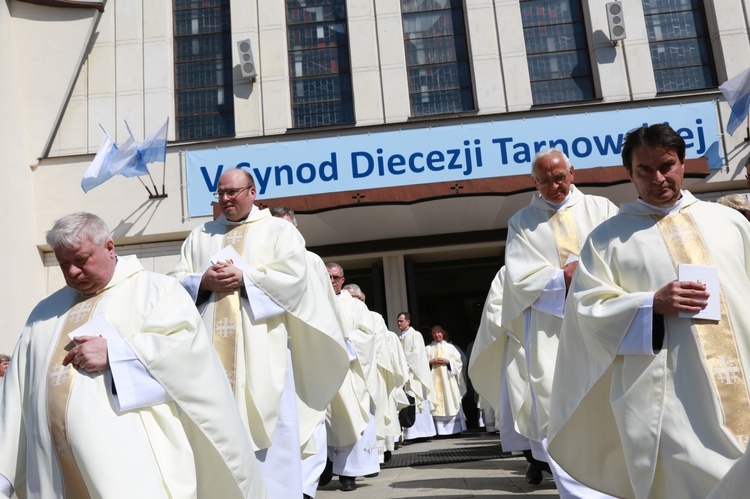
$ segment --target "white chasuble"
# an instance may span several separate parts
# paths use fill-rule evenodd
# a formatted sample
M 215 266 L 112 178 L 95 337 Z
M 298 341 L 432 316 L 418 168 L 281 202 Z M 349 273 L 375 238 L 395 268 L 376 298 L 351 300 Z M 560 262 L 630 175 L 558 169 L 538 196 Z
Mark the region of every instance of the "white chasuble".
M 747 406 L 747 369 L 750 358 L 750 316 L 747 312 L 747 298 L 750 294 L 750 226 L 738 212 L 717 204 L 700 201 L 684 190 L 679 213 L 665 216 L 641 203 L 624 204 L 619 215 L 593 231 L 582 252 L 580 265 L 569 296 L 569 313 L 562 333 L 552 403 L 557 409 L 550 421 L 550 455 L 575 478 L 591 487 L 622 497 L 706 497 L 719 480 L 744 453 L 743 437 L 744 419 L 748 417 Z M 723 314 L 718 322 L 680 318 L 676 313 L 656 318 L 664 323 L 664 340 L 656 354 L 620 355 L 618 350 L 625 336 L 641 330 L 649 335 L 651 325 L 632 322 L 647 297 L 677 278 L 677 264 L 701 262 L 718 267 Z M 683 244 L 665 243 L 665 234 L 676 231 Z M 705 329 L 714 330 L 707 339 L 716 345 L 706 345 Z M 738 358 L 721 364 L 731 354 Z
M 553 280 L 572 255 L 576 255 L 588 235 L 594 228 L 617 212 L 616 208 L 608 199 L 583 194 L 573 185 L 566 205 L 557 212 L 535 192 L 530 204 L 519 211 L 509 221 L 505 258 L 506 278 L 504 282 L 501 325 L 508 330 L 525 350 L 527 375 L 529 387 L 519 399 L 511 390 L 510 401 L 520 434 L 538 442 L 546 432 L 560 329 L 563 321 L 564 283 L 558 292 L 557 315 L 537 304 Z M 575 224 L 573 228 L 565 226 Z
M 407 331 L 401 331 L 400 338 L 403 349 L 410 371 L 410 376 L 407 386 L 407 393 L 415 398 L 417 413 L 421 412 L 423 408 L 423 402 L 426 398 L 429 403 L 431 412 L 436 404 L 435 392 L 426 349 L 422 334 L 410 327 Z
M 321 289 L 315 273 L 310 271 L 303 238 L 294 226 L 285 220 L 272 217 L 269 211 L 254 209 L 245 221 L 234 223 L 222 216 L 193 230 L 183 244 L 180 261 L 171 273 L 197 296 L 197 288 L 190 288 L 189 283 L 208 269 L 212 257 L 223 249 L 225 233 L 236 225 L 245 226 L 245 238 L 241 255 L 247 266 L 244 276 L 286 312 L 263 319 L 255 319 L 248 301 L 241 299 L 236 348 L 234 393 L 238 407 L 258 449 L 270 447 L 279 413 L 284 382 L 287 371 L 285 360 L 287 349 L 291 350 L 294 381 L 300 409 L 300 445 L 307 445 L 320 421 L 320 415 L 340 386 L 348 370 L 348 357 L 341 347 L 341 333 L 335 314 Z M 202 317 L 213 335 L 218 296 L 214 293 L 209 299 Z
M 101 298 L 92 311 L 92 317 L 102 316 L 128 345 L 151 375 L 165 390 L 174 401 L 116 413 L 109 370 L 96 373 L 77 372 L 71 386 L 64 418 L 69 450 L 82 477 L 87 496 L 94 498 L 154 498 L 265 497 L 265 490 L 249 439 L 237 411 L 225 409 L 233 404 L 231 390 L 191 299 L 174 279 L 145 271 L 135 257 L 120 257 L 113 278 L 99 294 Z M 15 349 L 13 360 L 0 388 L 0 473 L 10 481 L 19 497 L 51 498 L 64 497 L 63 482 L 67 479 L 60 467 L 47 416 L 47 397 L 56 378 L 48 375 L 57 371 L 53 354 L 66 322 L 77 295 L 71 288 L 65 287 L 39 303 L 32 313 Z

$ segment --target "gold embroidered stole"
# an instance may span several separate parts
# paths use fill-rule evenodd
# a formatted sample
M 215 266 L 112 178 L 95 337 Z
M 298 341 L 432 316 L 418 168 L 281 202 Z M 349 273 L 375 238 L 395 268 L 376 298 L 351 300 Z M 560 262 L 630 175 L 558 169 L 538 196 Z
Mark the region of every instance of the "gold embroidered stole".
M 721 318 L 718 323 L 713 321 L 693 319 L 692 329 L 697 340 L 704 364 L 724 419 L 724 426 L 739 442 L 741 449 L 746 449 L 750 432 L 750 403 L 745 374 L 724 296 L 721 290 L 720 297 Z M 667 216 L 653 215 L 667 248 L 675 268 L 680 264 L 712 265 L 712 260 L 688 207 L 675 214 Z
M 577 225 L 572 212 L 572 206 L 555 212 L 550 210 L 550 222 L 555 240 L 560 260 L 560 267 L 564 266 L 570 254 L 579 255 L 581 250 L 581 246 L 577 230 Z
M 434 385 L 435 385 L 437 405 L 437 410 L 435 414 L 438 416 L 445 416 L 446 414 L 444 409 L 445 405 L 444 403 L 445 393 L 444 381 L 440 370 L 444 366 L 438 365 L 433 368 L 436 374 L 433 377 L 435 381 Z M 442 343 L 439 343 L 436 347 L 434 358 L 442 358 L 443 354 L 442 347 Z
M 213 345 L 224 367 L 233 391 L 235 387 L 236 373 L 236 354 L 238 337 L 237 332 L 241 321 L 240 306 L 240 290 L 238 289 L 232 292 L 224 293 L 217 293 L 213 329 Z M 231 245 L 241 256 L 243 252 L 248 223 L 235 226 L 231 226 L 224 235 L 222 248 Z
M 88 297 L 80 296 L 68 313 L 60 334 L 48 368 L 47 409 L 48 421 L 56 455 L 60 466 L 65 498 L 88 498 L 89 496 L 85 483 L 74 457 L 68 439 L 66 417 L 71 391 L 78 373 L 72 364 L 63 367 L 62 362 L 70 349 L 71 341 L 68 334 L 88 322 L 91 318 L 94 310 L 101 299 L 104 293 Z

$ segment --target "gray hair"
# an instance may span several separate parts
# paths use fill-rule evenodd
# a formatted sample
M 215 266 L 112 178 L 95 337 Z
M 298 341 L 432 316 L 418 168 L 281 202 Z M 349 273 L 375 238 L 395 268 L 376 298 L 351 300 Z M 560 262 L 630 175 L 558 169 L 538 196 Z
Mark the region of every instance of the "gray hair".
M 107 241 L 111 239 L 109 229 L 102 219 L 92 213 L 78 212 L 63 217 L 56 221 L 52 229 L 47 232 L 46 237 L 47 244 L 51 246 L 54 251 L 60 248 L 73 248 L 79 245 L 82 241 L 87 240 L 98 246 L 104 246 Z
M 539 161 L 553 154 L 558 154 L 561 156 L 568 171 L 570 170 L 571 166 L 569 159 L 566 154 L 562 151 L 558 149 L 554 148 L 547 148 L 536 153 L 532 162 L 531 172 L 533 173 Z
M 719 197 L 716 202 L 723 205 L 738 211 L 750 221 L 750 201 L 745 195 L 739 194 L 732 194 Z
M 280 218 L 290 217 L 289 218 L 295 227 L 298 225 L 294 211 L 289 208 L 281 206 L 282 207 L 276 207 L 270 208 L 270 212 L 272 216 Z
M 9 355 L 4 354 L 0 354 L 0 363 L 6 361 L 10 362 L 11 358 Z
M 338 264 L 334 262 L 326 262 L 325 265 L 327 269 L 337 271 L 335 270 L 339 270 L 341 271 L 341 275 L 344 276 L 344 271 L 342 267 Z
M 358 285 L 354 284 L 348 284 L 343 287 L 343 289 L 348 291 L 354 297 L 358 297 L 362 295 L 362 293 L 361 289 Z

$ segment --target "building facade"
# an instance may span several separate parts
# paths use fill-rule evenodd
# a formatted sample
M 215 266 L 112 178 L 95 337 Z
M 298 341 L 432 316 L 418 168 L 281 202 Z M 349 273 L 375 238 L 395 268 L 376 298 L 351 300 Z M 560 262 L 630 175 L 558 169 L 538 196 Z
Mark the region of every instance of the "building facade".
M 614 13 L 593 0 L 165 0 L 123 1 L 11 0 L 0 5 L 0 101 L 3 112 L 0 128 L 3 223 L 8 242 L 1 249 L 6 271 L 1 303 L 0 351 L 10 351 L 34 303 L 64 284 L 53 255 L 43 238 L 58 217 L 79 210 L 95 212 L 110 225 L 120 254 L 137 254 L 149 269 L 166 273 L 177 260 L 181 242 L 191 229 L 213 217 L 212 192 L 220 172 L 242 166 L 255 175 L 260 205 L 294 208 L 309 248 L 345 267 L 348 281 L 361 284 L 371 307 L 385 315 L 394 330 L 396 313 L 410 309 L 422 330 L 441 323 L 461 347 L 473 338 L 487 289 L 502 260 L 507 219 L 530 200 L 530 161 L 536 151 L 549 145 L 565 149 L 576 169 L 576 183 L 586 192 L 605 195 L 618 204 L 635 197 L 619 158 L 620 135 L 644 123 L 670 122 L 688 141 L 686 188 L 708 200 L 730 192 L 746 192 L 743 166 L 750 149 L 745 125 L 731 135 L 724 132 L 731 113 L 717 86 L 750 66 L 750 0 L 622 0 Z M 116 177 L 84 194 L 79 183 L 107 133 L 120 145 L 132 135 L 140 141 L 168 119 L 169 123 L 167 162 L 150 164 L 150 177 Z

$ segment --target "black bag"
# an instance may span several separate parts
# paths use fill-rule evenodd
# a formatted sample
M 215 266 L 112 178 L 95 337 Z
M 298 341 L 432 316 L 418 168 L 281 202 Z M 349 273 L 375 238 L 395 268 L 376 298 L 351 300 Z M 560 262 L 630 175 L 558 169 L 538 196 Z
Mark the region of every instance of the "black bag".
M 410 405 L 404 408 L 399 411 L 399 422 L 403 428 L 408 428 L 412 427 L 415 423 L 416 419 L 416 409 L 415 398 L 407 394 L 406 395 Z

